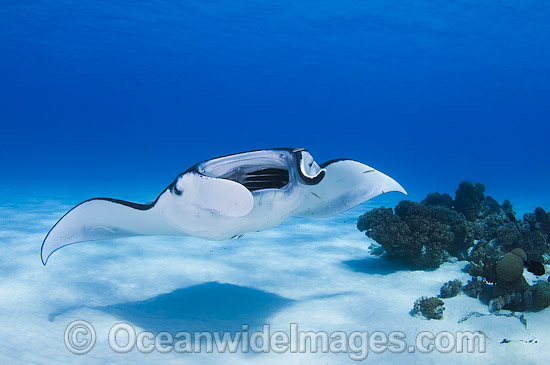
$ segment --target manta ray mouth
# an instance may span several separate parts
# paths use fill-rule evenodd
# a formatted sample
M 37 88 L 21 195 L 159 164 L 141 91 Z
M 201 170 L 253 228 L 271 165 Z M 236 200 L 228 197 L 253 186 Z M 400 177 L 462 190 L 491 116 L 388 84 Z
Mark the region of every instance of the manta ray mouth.
M 289 163 L 285 155 L 286 151 L 282 150 L 275 150 L 267 151 L 254 151 L 246 153 L 234 155 L 229 155 L 205 161 L 194 166 L 194 170 L 205 176 L 233 181 L 242 185 L 251 192 L 268 189 L 283 189 L 290 184 L 291 176 Z
M 304 185 L 317 185 L 322 181 L 325 175 L 325 170 L 320 168 L 305 149 L 277 149 L 279 150 L 257 151 L 225 156 L 202 162 L 192 168 L 199 173 L 209 177 L 233 181 L 242 185 L 251 192 L 269 189 L 283 189 L 289 185 L 294 172 Z

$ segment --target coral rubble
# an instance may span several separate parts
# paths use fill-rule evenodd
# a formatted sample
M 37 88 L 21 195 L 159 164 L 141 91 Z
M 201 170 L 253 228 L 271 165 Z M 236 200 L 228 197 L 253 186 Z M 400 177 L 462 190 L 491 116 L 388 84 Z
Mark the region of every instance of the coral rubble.
M 459 280 L 452 280 L 454 281 L 449 281 L 447 282 L 441 287 L 440 292 L 440 297 L 443 298 L 448 298 L 455 297 L 461 290 L 463 285 L 461 281 Z
M 414 315 L 421 315 L 429 319 L 437 319 L 439 320 L 443 318 L 443 311 L 445 310 L 444 303 L 441 299 L 434 297 L 429 298 L 425 297 L 421 297 L 415 301 L 414 306 L 412 313 Z

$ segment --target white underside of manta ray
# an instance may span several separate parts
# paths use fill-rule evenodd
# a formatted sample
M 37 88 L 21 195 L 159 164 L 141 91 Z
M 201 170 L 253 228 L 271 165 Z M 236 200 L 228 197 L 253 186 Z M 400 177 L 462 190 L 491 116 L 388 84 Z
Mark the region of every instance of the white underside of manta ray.
M 394 191 L 407 194 L 403 187 L 390 177 L 362 163 L 347 159 L 332 160 L 318 165 L 305 149 L 267 149 L 230 155 L 209 160 L 196 164 L 180 175 L 149 205 L 139 204 L 108 198 L 97 198 L 84 201 L 65 214 L 48 233 L 42 245 L 41 258 L 44 266 L 52 253 L 62 247 L 79 242 L 145 235 L 189 235 L 211 240 L 225 240 L 248 232 L 264 230 L 278 225 L 291 216 L 318 218 L 328 217 L 343 212 L 379 195 Z

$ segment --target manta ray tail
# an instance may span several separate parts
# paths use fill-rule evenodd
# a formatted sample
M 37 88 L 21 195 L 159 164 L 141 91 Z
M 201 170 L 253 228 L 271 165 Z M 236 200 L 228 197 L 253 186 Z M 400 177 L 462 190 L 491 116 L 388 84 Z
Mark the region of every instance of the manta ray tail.
M 42 245 L 41 252 L 42 262 L 45 266 L 50 255 L 59 248 L 75 243 L 86 241 L 99 240 L 141 235 L 162 234 L 170 234 L 170 228 L 158 216 L 153 204 L 147 205 L 132 203 L 120 200 L 103 198 L 97 198 L 85 201 L 75 207 L 62 217 L 49 232 Z

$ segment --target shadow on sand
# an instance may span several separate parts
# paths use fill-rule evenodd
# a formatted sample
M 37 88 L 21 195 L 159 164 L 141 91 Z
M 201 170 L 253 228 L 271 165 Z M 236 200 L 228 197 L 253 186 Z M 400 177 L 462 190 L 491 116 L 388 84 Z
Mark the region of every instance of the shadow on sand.
M 186 288 L 178 289 L 166 294 L 162 294 L 144 301 L 121 303 L 105 307 L 95 308 L 119 318 L 123 321 L 131 323 L 151 332 L 167 331 L 174 333 L 181 331 L 193 332 L 198 331 L 240 331 L 243 324 L 248 324 L 251 331 L 261 328 L 268 318 L 286 306 L 290 305 L 293 301 L 274 294 L 251 288 L 215 282 L 208 282 Z
M 369 256 L 362 259 L 343 261 L 343 264 L 349 267 L 352 271 L 370 274 L 376 274 L 385 275 L 402 271 L 414 271 L 423 270 L 406 263 L 398 259 L 375 256 Z

